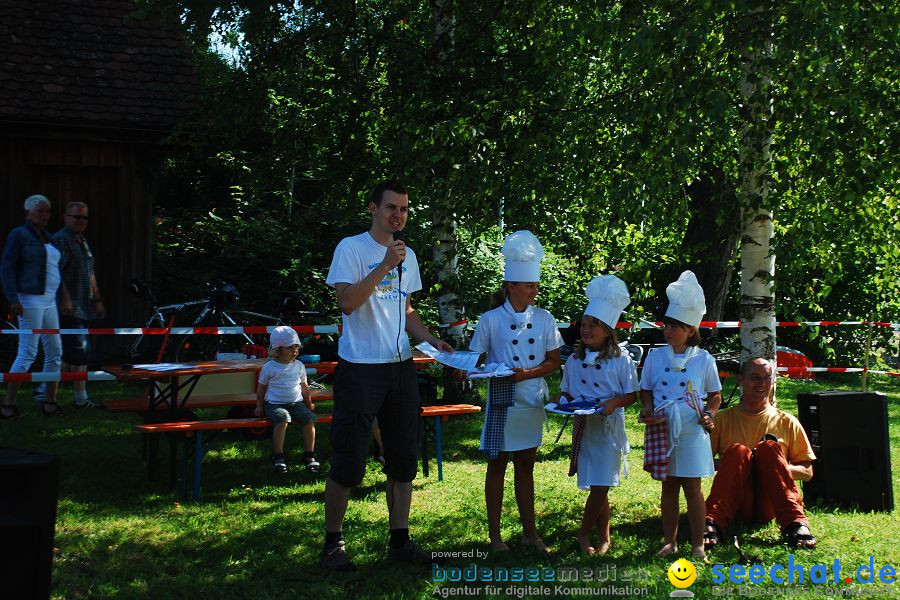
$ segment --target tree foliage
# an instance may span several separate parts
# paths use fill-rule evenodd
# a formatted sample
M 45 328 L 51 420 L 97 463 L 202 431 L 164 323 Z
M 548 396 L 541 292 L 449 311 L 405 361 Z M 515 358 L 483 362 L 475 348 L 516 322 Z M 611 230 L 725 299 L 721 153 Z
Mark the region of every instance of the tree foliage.
M 781 319 L 900 319 L 898 244 L 898 5 L 825 0 L 633 3 L 566 1 L 404 3 L 395 1 L 332 2 L 145 0 L 146 9 L 176 13 L 186 25 L 206 87 L 204 103 L 172 140 L 177 151 L 159 181 L 156 272 L 240 277 L 248 302 L 266 303 L 272 289 L 298 288 L 329 318 L 337 316 L 330 292 L 322 283 L 336 241 L 367 226 L 363 195 L 379 179 L 396 176 L 409 186 L 414 210 L 406 236 L 422 260 L 430 301 L 455 288 L 468 317 L 478 317 L 499 276 L 500 210 L 505 231 L 532 229 L 550 250 L 541 302 L 562 319 L 576 318 L 584 304 L 582 289 L 593 274 L 615 271 L 629 284 L 634 300 L 629 316 L 657 317 L 665 305 L 663 289 L 683 268 L 697 269 L 718 318 L 736 319 L 739 298 L 736 243 L 741 179 L 739 147 L 746 112 L 740 86 L 749 8 L 762 5 L 771 24 L 771 54 L 764 59 L 772 84 L 771 186 L 765 201 L 774 217 L 776 313 Z M 859 355 L 858 339 L 809 340 L 811 332 L 789 332 L 784 339 L 823 360 L 829 347 L 843 357 Z M 431 246 L 449 219 L 455 224 L 458 255 L 458 271 L 432 261 Z M 436 304 L 419 301 L 419 306 L 437 321 Z M 172 295 L 184 287 L 172 279 Z

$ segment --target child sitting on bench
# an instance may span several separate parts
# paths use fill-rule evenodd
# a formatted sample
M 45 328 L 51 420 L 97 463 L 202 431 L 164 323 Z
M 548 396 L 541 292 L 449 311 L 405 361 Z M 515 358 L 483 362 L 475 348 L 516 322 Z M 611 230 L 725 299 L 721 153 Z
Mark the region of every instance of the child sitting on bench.
M 308 471 L 315 474 L 320 473 L 320 464 L 315 457 L 315 416 L 304 365 L 297 360 L 300 348 L 299 337 L 293 329 L 287 326 L 279 326 L 272 330 L 270 337 L 269 361 L 264 364 L 260 372 L 257 391 L 257 405 L 253 413 L 258 417 L 265 416 L 273 421 L 273 470 L 277 473 L 284 473 L 288 471 L 283 449 L 287 425 L 295 420 L 301 424 L 304 443 L 303 461 Z

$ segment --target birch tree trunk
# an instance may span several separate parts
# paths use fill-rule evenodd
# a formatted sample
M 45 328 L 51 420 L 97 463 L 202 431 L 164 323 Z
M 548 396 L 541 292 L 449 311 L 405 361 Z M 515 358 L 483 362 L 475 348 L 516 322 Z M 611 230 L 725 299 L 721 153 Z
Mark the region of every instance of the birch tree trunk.
M 773 214 L 768 202 L 772 181 L 772 161 L 770 151 L 774 125 L 770 70 L 772 54 L 772 3 L 764 1 L 745 13 L 745 20 L 747 46 L 744 51 L 740 89 L 744 104 L 741 111 L 742 125 L 739 158 L 740 180 L 738 193 L 742 220 L 741 259 L 741 302 L 740 307 L 741 337 L 741 363 L 754 356 L 775 360 L 776 345 L 774 279 L 775 257 L 772 241 L 774 235 Z
M 438 310 L 441 323 L 450 326 L 442 328 L 440 337 L 458 349 L 466 349 L 467 343 L 465 325 L 453 325 L 463 319 L 464 313 L 458 264 L 456 204 L 450 179 L 451 169 L 446 159 L 435 168 L 433 175 L 433 214 L 432 218 L 435 240 L 433 255 L 439 285 Z M 454 21 L 452 0 L 433 0 L 432 5 L 435 23 L 434 38 L 436 53 L 435 75 L 432 82 L 432 102 L 435 107 L 433 123 L 438 123 L 446 118 L 440 105 L 449 88 L 443 84 L 448 64 L 451 60 L 454 44 Z M 443 378 L 444 394 L 443 401 L 449 403 L 458 402 L 464 394 L 474 389 L 470 382 L 461 383 L 454 380 L 449 370 L 445 369 Z

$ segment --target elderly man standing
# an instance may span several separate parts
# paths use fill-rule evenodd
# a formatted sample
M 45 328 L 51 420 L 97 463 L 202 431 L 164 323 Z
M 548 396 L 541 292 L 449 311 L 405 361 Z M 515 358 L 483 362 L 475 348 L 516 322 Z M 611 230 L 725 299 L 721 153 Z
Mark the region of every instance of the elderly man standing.
M 66 205 L 64 215 L 64 227 L 53 235 L 53 243 L 61 251 L 61 276 L 73 302 L 71 311 L 60 310 L 60 328 L 65 329 L 85 329 L 90 320 L 105 317 L 105 308 L 97 286 L 94 264 L 94 257 L 84 236 L 88 223 L 88 207 L 84 202 L 73 201 Z M 62 371 L 84 372 L 87 368 L 89 349 L 87 334 L 68 334 L 62 336 Z M 96 407 L 100 406 L 88 398 L 85 380 L 73 381 L 75 407 Z M 43 394 L 43 385 L 35 392 L 39 399 Z
M 762 358 L 753 358 L 744 363 L 740 371 L 741 399 L 737 406 L 718 412 L 715 416 L 715 427 L 711 433 L 712 452 L 719 455 L 718 467 L 706 505 L 707 514 L 704 541 L 707 549 L 721 543 L 722 533 L 736 520 L 767 522 L 775 518 L 788 544 L 795 548 L 814 548 L 817 541 L 810 532 L 801 497 L 794 480 L 809 481 L 813 475 L 812 462 L 815 458 L 805 431 L 795 417 L 776 408 L 771 401 L 775 371 L 771 362 Z

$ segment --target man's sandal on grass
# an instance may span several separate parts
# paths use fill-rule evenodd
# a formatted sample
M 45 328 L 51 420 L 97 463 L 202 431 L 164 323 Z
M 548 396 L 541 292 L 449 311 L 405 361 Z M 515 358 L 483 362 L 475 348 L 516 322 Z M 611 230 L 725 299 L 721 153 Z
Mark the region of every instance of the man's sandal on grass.
M 708 518 L 705 523 L 705 529 L 703 536 L 703 542 L 705 550 L 709 550 L 720 545 L 723 533 L 720 527 L 715 522 Z
M 816 539 L 811 533 L 807 525 L 800 523 L 792 523 L 783 531 L 783 536 L 790 548 L 804 548 L 811 549 L 815 547 L 817 543 Z

